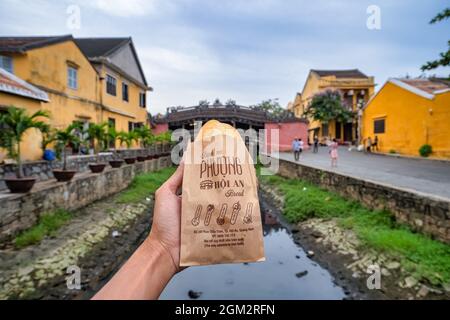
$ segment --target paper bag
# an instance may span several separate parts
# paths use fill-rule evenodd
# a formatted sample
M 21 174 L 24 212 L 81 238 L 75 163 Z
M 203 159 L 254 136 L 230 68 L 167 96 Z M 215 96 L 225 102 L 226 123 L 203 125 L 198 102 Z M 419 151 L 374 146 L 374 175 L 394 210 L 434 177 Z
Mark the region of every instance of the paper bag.
M 208 122 L 202 127 L 194 141 L 187 148 L 184 158 L 184 172 L 182 192 L 181 241 L 180 266 L 185 266 L 265 261 L 260 209 L 257 191 L 257 181 L 252 159 L 242 139 L 237 131 L 229 125 L 213 120 Z

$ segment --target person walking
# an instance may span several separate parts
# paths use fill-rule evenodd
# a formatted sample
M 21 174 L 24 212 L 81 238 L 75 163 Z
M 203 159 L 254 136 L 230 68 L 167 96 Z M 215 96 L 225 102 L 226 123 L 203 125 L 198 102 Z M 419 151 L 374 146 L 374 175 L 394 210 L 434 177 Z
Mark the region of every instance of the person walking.
M 367 149 L 366 149 L 369 154 L 371 151 L 372 145 L 372 141 L 370 135 L 367 140 Z
M 374 140 L 372 146 L 372 150 L 379 152 L 378 151 L 378 137 L 376 136 L 375 135 Z
M 319 141 L 318 136 L 314 136 L 313 145 L 313 153 L 318 153 L 319 143 Z
M 292 143 L 292 149 L 294 153 L 294 157 L 295 161 L 297 161 L 299 160 L 300 152 L 300 143 L 298 139 L 296 138 L 295 138 Z
M 330 150 L 329 150 L 331 161 L 331 167 L 337 167 L 338 155 L 338 144 L 336 140 L 337 139 L 333 139 L 333 141 L 330 145 Z

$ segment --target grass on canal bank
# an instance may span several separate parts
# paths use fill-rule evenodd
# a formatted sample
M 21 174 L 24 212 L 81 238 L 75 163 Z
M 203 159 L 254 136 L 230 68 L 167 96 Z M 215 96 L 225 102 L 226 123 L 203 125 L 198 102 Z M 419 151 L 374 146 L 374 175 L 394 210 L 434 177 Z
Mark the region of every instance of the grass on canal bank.
M 72 219 L 74 215 L 70 212 L 62 209 L 57 209 L 54 212 L 43 214 L 35 225 L 19 234 L 14 240 L 15 247 L 19 249 L 32 245 L 40 243 L 45 237 L 55 235 L 58 230 Z M 144 174 L 135 177 L 133 181 L 128 188 L 116 195 L 116 200 L 118 204 L 135 203 L 141 201 L 151 194 L 153 194 L 161 184 L 169 178 L 175 170 L 174 166 L 157 171 Z
M 176 167 L 168 167 L 155 172 L 148 173 L 140 175 L 135 177 L 133 181 L 130 185 L 125 191 L 121 192 L 117 198 L 117 203 L 129 203 L 141 201 L 149 195 L 155 193 L 158 188 L 176 171 Z
M 14 243 L 17 248 L 21 248 L 41 242 L 44 237 L 53 235 L 55 232 L 69 220 L 72 218 L 72 213 L 62 209 L 55 210 L 56 211 L 42 215 L 34 226 L 29 229 L 24 231 L 19 235 L 15 238 Z
M 424 278 L 434 285 L 450 283 L 450 246 L 421 234 L 415 233 L 406 226 L 396 223 L 391 213 L 384 211 L 377 211 L 366 208 L 357 202 L 348 200 L 338 195 L 303 181 L 295 179 L 289 179 L 274 175 L 275 176 L 260 176 L 261 181 L 275 187 L 284 195 L 284 214 L 291 223 L 303 221 L 313 217 L 320 218 L 335 218 L 341 227 L 353 230 L 363 244 L 378 251 L 387 253 L 400 259 L 403 267 L 419 279 Z

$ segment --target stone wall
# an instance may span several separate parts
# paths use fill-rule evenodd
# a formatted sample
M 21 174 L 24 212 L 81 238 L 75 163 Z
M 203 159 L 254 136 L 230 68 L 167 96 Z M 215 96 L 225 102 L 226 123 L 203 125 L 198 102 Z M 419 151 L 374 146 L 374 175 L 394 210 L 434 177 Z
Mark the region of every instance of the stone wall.
M 93 174 L 89 172 L 78 174 L 69 182 L 62 182 L 58 183 L 53 181 L 46 183 L 36 184 L 30 193 L 24 194 L 18 194 L 4 193 L 0 195 L 0 247 L 4 246 L 8 240 L 10 240 L 19 233 L 35 224 L 41 214 L 53 211 L 59 208 L 70 210 L 76 210 L 93 202 L 116 193 L 126 188 L 137 174 L 154 171 L 171 165 L 171 160 L 169 155 L 158 159 L 140 162 L 130 165 L 124 165 L 120 168 L 116 169 L 109 168 L 100 174 Z
M 363 180 L 337 173 L 314 168 L 280 159 L 279 162 L 279 175 L 289 178 L 299 178 L 339 194 L 347 198 L 356 200 L 368 207 L 374 209 L 385 209 L 394 214 L 397 221 L 409 225 L 412 229 L 429 235 L 444 242 L 450 243 L 450 202 L 446 199 L 431 196 L 419 193 L 415 193 L 390 186 Z
M 33 176 L 38 178 L 38 182 L 54 179 L 52 170 L 62 168 L 62 161 L 58 160 L 54 161 L 47 161 L 44 160 L 40 161 L 25 162 L 23 166 L 25 176 Z M 76 155 L 68 156 L 68 168 L 75 170 L 78 172 L 85 172 L 90 171 L 88 165 L 90 163 L 96 162 L 98 157 L 100 157 L 100 161 L 106 162 L 113 159 L 113 152 L 105 152 L 98 155 Z M 170 150 L 170 144 L 164 145 L 156 145 L 146 149 L 121 149 L 117 150 L 117 154 L 115 157 L 123 158 L 128 157 L 135 157 L 139 155 L 167 152 Z M 11 164 L 9 164 L 0 166 L 0 191 L 7 190 L 6 186 L 3 179 L 6 177 L 15 175 L 16 166 Z

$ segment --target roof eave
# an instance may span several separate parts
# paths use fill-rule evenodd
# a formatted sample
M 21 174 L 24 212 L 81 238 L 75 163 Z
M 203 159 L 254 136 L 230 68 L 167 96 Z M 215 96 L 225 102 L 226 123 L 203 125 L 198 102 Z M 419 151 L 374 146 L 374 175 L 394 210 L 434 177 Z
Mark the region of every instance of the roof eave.
M 137 53 L 136 48 L 135 50 L 134 44 L 131 37 L 130 36 L 129 43 L 132 49 L 133 55 L 134 55 L 138 65 L 139 70 L 141 74 L 142 79 L 144 80 L 144 83 L 147 87 L 148 85 L 148 84 L 144 73 L 138 56 Z
M 0 69 L 0 73 L 7 78 L 12 79 L 12 80 L 28 90 L 29 92 L 24 91 L 16 88 L 17 87 L 6 85 L 0 84 L 0 91 L 6 93 L 15 95 L 40 101 L 46 102 L 50 102 L 47 92 L 43 91 L 22 79 L 6 71 L 7 70 Z
M 142 88 L 147 89 L 145 90 L 153 91 L 153 88 L 144 83 L 141 82 L 130 75 L 122 69 L 109 61 L 109 59 L 104 57 L 98 57 L 96 58 L 91 58 L 89 59 L 92 63 L 103 64 L 110 68 L 114 71 L 120 74 L 129 80 Z

